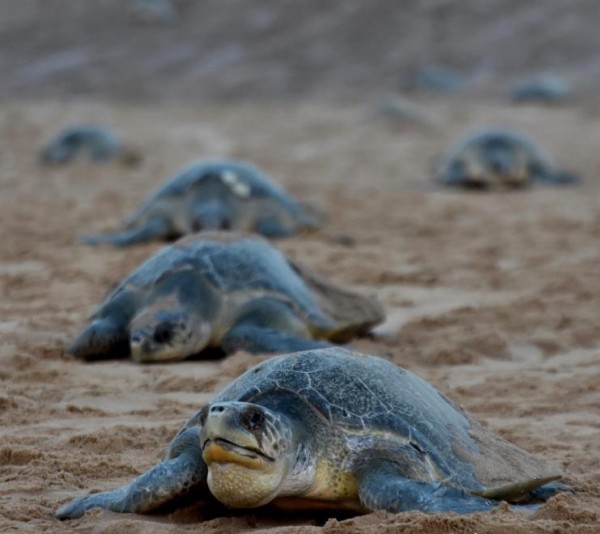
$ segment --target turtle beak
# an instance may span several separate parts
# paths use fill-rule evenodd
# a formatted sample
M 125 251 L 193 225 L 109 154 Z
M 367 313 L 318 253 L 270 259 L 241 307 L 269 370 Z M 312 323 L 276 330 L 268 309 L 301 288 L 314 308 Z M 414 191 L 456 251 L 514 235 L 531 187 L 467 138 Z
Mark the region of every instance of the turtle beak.
M 262 447 L 262 436 L 264 429 L 264 415 L 258 406 L 250 405 L 243 403 L 239 406 L 235 403 L 217 403 L 209 407 L 207 416 L 201 432 L 201 443 L 203 456 L 207 464 L 216 463 L 238 463 L 250 468 L 259 468 L 263 466 L 265 461 L 271 463 L 276 460 L 266 454 Z

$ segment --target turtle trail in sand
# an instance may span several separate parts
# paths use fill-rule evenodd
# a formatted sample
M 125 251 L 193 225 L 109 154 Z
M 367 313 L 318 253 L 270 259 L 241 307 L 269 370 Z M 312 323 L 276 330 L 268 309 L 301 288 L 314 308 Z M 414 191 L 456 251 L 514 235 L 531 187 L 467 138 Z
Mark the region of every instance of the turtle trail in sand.
M 321 508 L 366 512 L 380 509 L 395 512 L 412 510 L 465 513 L 490 510 L 501 500 L 523 504 L 545 500 L 564 485 L 553 482 L 561 477 L 560 472 L 488 430 L 421 378 L 381 358 L 363 355 L 336 347 L 275 357 L 248 370 L 199 411 L 182 427 L 169 446 L 163 461 L 120 489 L 77 498 L 57 511 L 58 519 L 78 518 L 88 509 L 99 507 L 118 512 L 148 513 L 185 495 L 202 500 L 212 496 L 231 508 L 253 508 L 271 503 L 284 509 Z
M 499 129 L 485 129 L 472 134 L 453 148 L 443 161 L 437 177 L 439 183 L 446 186 L 454 186 L 473 189 L 515 189 L 527 187 L 535 183 L 558 185 L 566 185 L 579 182 L 579 177 L 569 172 L 556 169 L 551 160 L 537 144 L 527 137 L 514 131 Z
M 109 243 L 114 245 L 123 246 L 155 240 L 169 240 L 202 230 L 234 230 L 258 233 L 270 238 L 288 237 L 302 231 L 315 230 L 321 225 L 314 211 L 297 201 L 256 167 L 248 163 L 231 160 L 197 162 L 186 167 L 150 196 L 126 221 L 124 230 L 120 232 L 82 237 L 85 244 Z
M 114 160 L 126 165 L 131 166 L 138 164 L 143 158 L 138 150 L 126 144 L 113 132 L 108 128 L 98 125 L 78 125 L 69 127 L 60 132 L 41 152 L 40 161 L 43 165 L 62 165 L 87 159 L 91 163 L 104 163 Z
M 90 318 L 90 322 L 67 349 L 78 358 L 91 359 L 130 356 L 140 362 L 183 360 L 208 348 L 221 348 L 226 354 L 242 349 L 254 353 L 280 353 L 328 346 L 327 341 L 344 342 L 367 332 L 384 319 L 383 309 L 377 300 L 339 287 L 289 259 L 275 247 L 259 236 L 245 236 L 231 232 L 209 232 L 185 238 L 157 252 L 115 286 Z

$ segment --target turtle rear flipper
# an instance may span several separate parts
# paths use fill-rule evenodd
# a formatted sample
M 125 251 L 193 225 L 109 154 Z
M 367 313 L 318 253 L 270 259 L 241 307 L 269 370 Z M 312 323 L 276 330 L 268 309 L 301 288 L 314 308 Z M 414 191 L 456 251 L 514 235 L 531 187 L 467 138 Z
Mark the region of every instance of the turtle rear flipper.
M 541 499 L 547 499 L 556 492 L 569 487 L 559 484 L 554 484 L 547 486 L 552 482 L 554 482 L 561 478 L 561 475 L 556 475 L 540 478 L 536 478 L 507 484 L 493 488 L 487 488 L 483 490 L 472 491 L 473 494 L 484 498 L 499 500 L 505 500 L 513 502 L 532 496 Z M 543 488 L 546 491 L 540 492 Z
M 472 495 L 462 489 L 443 485 L 437 483 L 423 482 L 399 476 L 393 466 L 386 464 L 362 470 L 358 478 L 358 491 L 361 504 L 370 511 L 383 510 L 394 513 L 409 511 L 413 510 L 425 512 L 455 512 L 460 514 L 488 511 L 497 505 L 496 502 L 477 496 Z
M 176 436 L 170 448 L 171 453 L 170 458 L 164 460 L 141 475 L 129 484 L 117 489 L 77 498 L 59 509 L 55 515 L 60 520 L 80 518 L 89 509 L 100 508 L 123 513 L 147 513 L 193 491 L 201 495 L 207 492 L 206 478 L 207 470 L 200 448 L 199 427 L 188 429 Z
M 104 243 L 119 246 L 125 246 L 154 240 L 167 238 L 172 232 L 171 224 L 163 217 L 154 217 L 148 221 L 145 225 L 121 232 L 107 234 L 83 236 L 80 240 L 83 243 L 89 245 L 95 245 Z
M 341 288 L 313 272 L 300 263 L 289 261 L 290 265 L 302 278 L 315 297 L 320 309 L 326 317 L 332 318 L 335 326 L 323 325 L 324 333 L 316 332 L 327 339 L 336 342 L 346 342 L 356 336 L 365 334 L 385 319 L 385 313 L 383 307 L 376 298 L 359 294 L 353 291 Z M 319 324 L 315 325 L 318 331 Z

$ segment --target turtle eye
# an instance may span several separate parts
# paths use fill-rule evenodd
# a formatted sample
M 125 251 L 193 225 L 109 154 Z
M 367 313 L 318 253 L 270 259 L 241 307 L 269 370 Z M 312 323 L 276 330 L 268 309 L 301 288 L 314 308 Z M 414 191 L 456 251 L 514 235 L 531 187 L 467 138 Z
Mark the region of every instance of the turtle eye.
M 173 329 L 171 324 L 167 323 L 160 323 L 155 329 L 153 334 L 153 338 L 155 342 L 160 344 L 169 342 L 173 336 Z
M 257 408 L 251 407 L 246 410 L 242 416 L 242 423 L 248 430 L 253 431 L 260 430 L 264 425 L 265 419 L 265 415 L 261 410 Z

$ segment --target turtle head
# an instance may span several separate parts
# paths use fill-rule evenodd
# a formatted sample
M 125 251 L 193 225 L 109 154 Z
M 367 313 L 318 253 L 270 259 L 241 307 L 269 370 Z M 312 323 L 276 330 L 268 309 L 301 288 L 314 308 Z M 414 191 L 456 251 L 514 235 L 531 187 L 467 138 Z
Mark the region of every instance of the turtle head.
M 201 416 L 202 431 L 200 436 L 203 457 L 208 467 L 208 485 L 214 496 L 225 505 L 237 508 L 249 508 L 261 506 L 268 503 L 276 497 L 294 463 L 296 447 L 292 423 L 287 417 L 259 405 L 242 402 L 220 402 L 204 407 Z
M 506 140 L 494 138 L 483 143 L 475 144 L 463 153 L 458 161 L 459 168 L 451 169 L 449 184 L 462 183 L 464 179 L 468 185 L 475 188 L 485 188 L 501 186 L 523 186 L 529 181 L 528 154 L 519 146 Z
M 201 318 L 182 310 L 153 312 L 153 310 L 148 310 L 134 319 L 130 327 L 130 350 L 132 359 L 141 363 L 182 360 L 199 352 L 206 347 L 210 334 L 210 325 Z
M 501 137 L 497 137 L 489 140 L 482 148 L 482 158 L 488 171 L 493 177 L 494 182 L 504 182 L 508 185 L 524 185 L 528 180 L 528 162 L 529 158 L 525 147 L 521 145 L 518 141 Z

